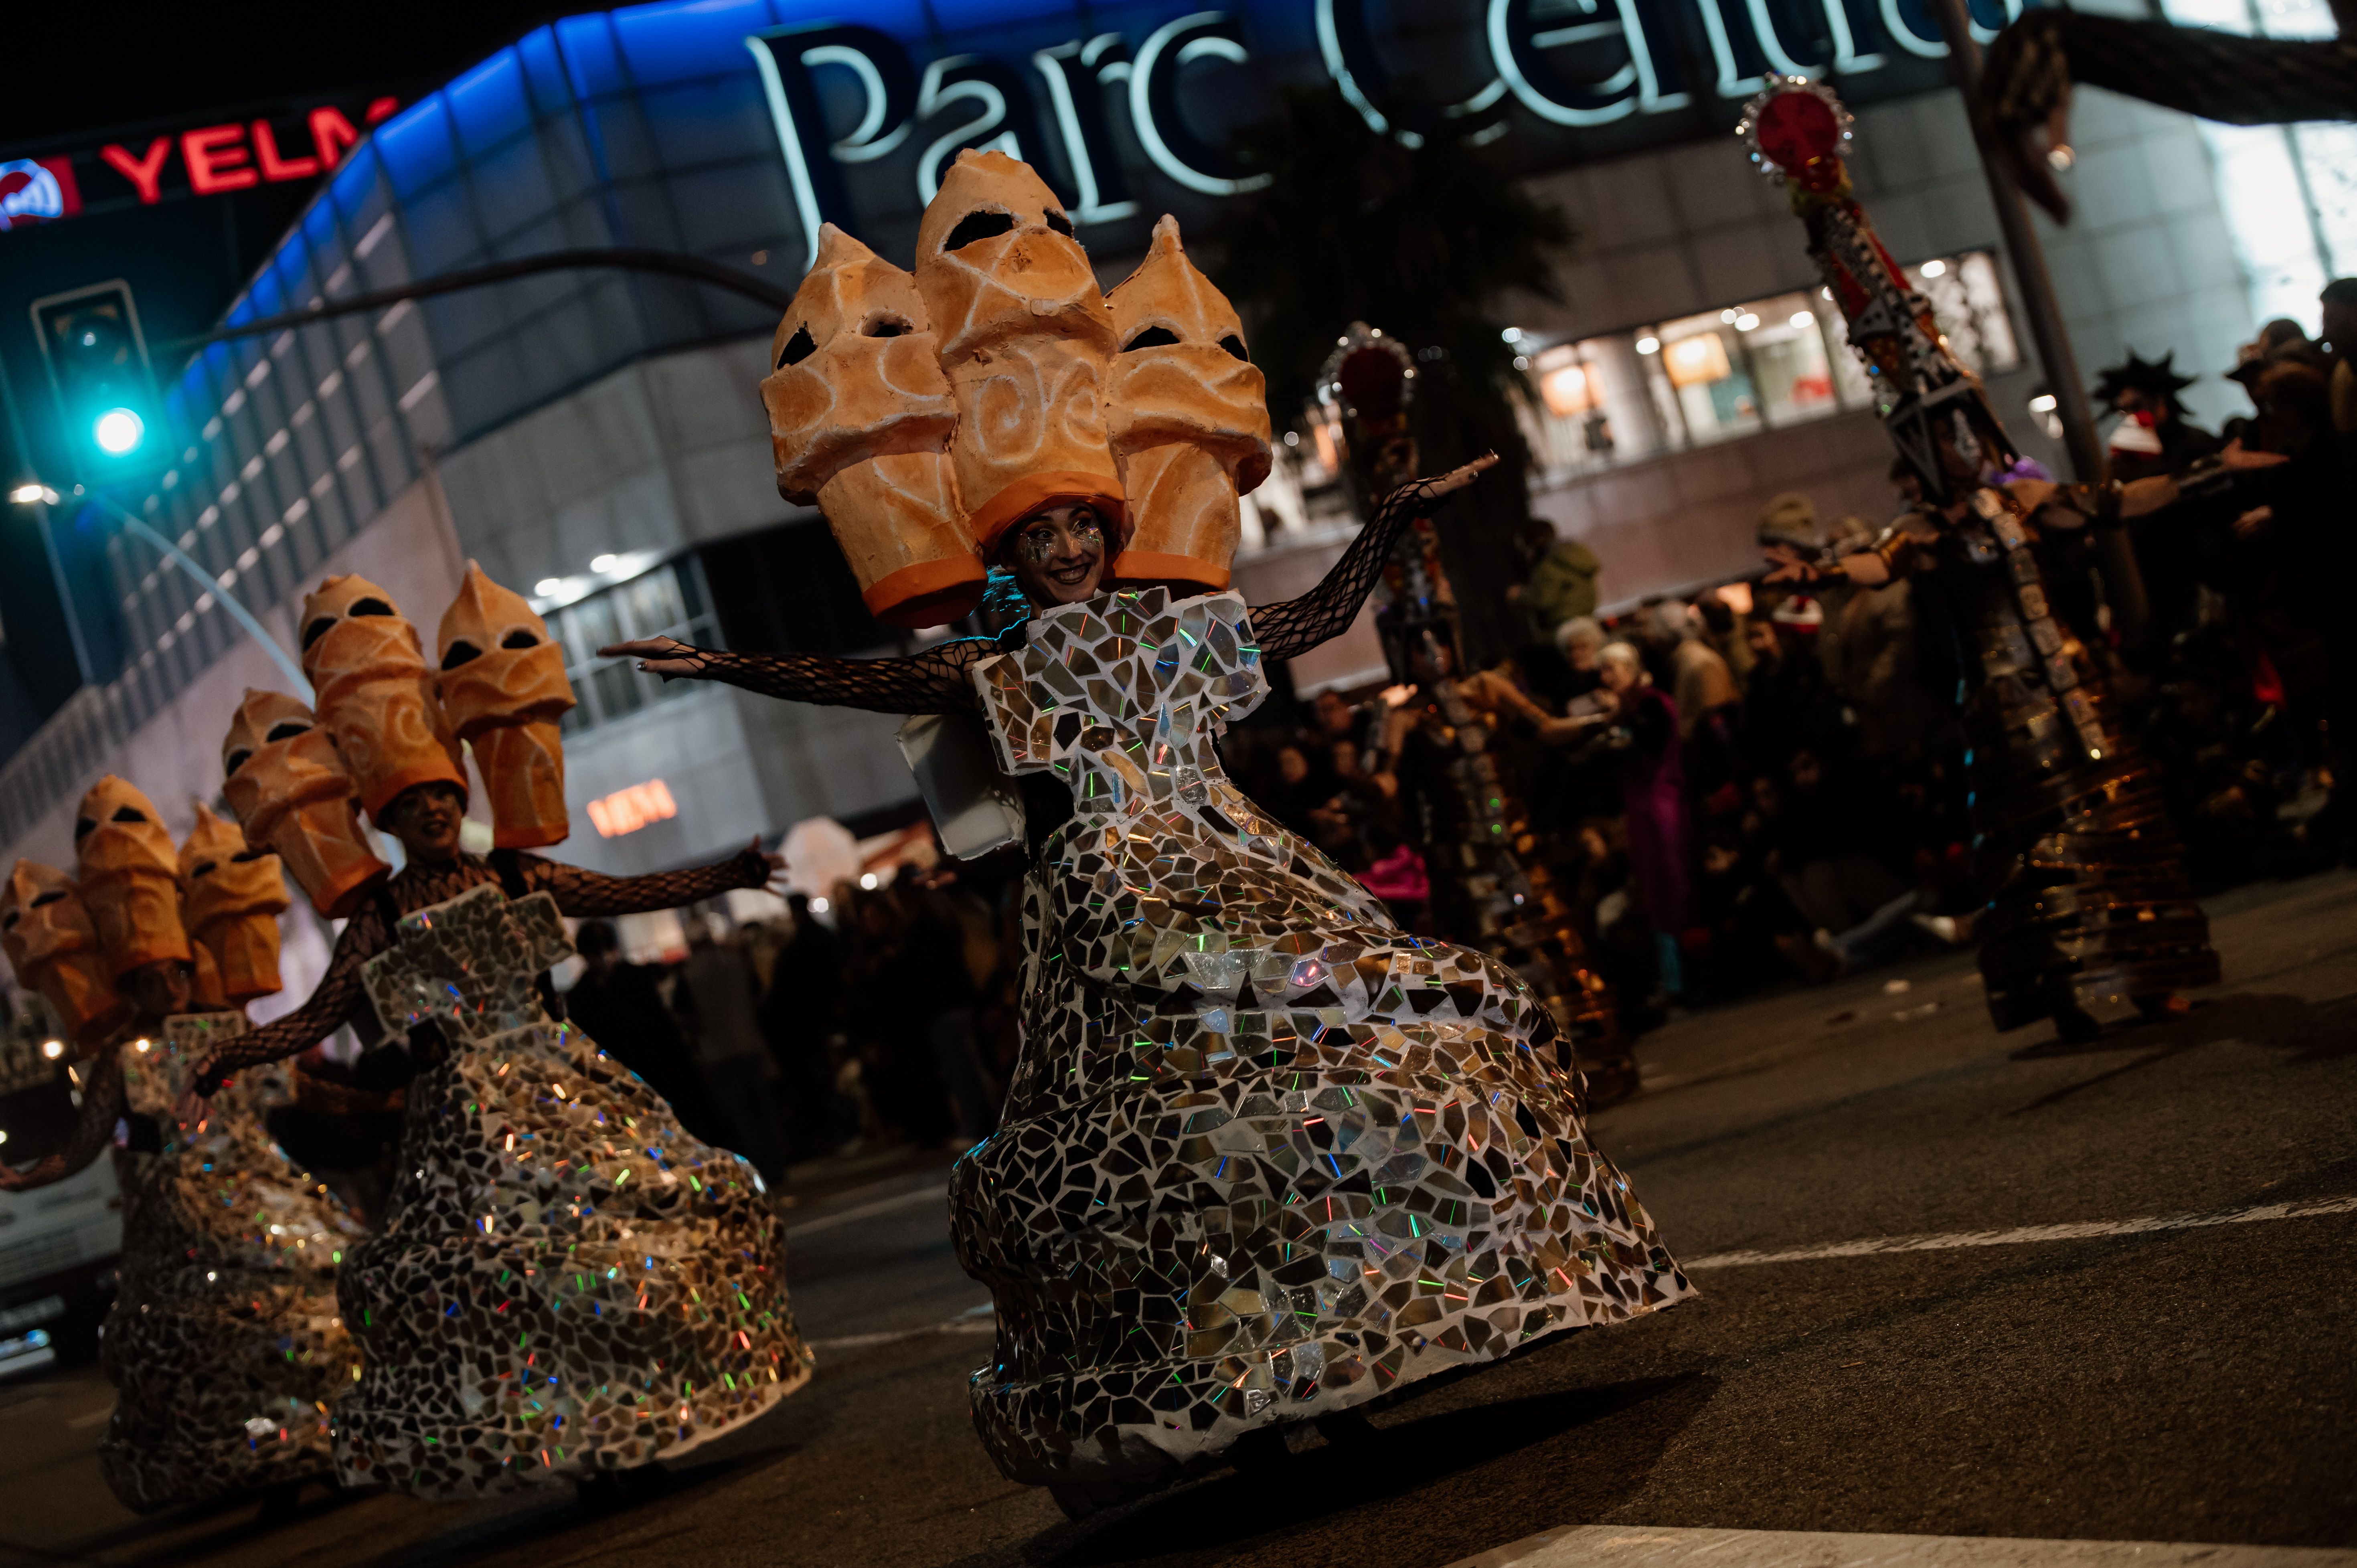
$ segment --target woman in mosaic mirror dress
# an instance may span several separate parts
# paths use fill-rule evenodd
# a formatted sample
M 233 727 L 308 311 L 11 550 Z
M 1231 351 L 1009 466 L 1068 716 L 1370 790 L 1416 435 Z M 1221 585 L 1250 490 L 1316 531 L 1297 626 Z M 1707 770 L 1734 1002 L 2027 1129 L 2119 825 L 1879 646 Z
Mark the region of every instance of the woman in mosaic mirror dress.
M 566 836 L 558 720 L 572 702 L 558 649 L 530 606 L 469 564 L 463 589 L 438 628 L 438 670 L 382 589 L 357 576 L 328 577 L 302 607 L 304 669 L 318 691 L 318 714 L 276 693 L 249 693 L 224 745 L 225 790 L 249 837 L 275 846 L 322 912 L 348 918 L 325 978 L 306 1004 L 269 1026 L 221 1044 L 200 1069 L 200 1089 L 307 1049 L 367 1007 L 409 1044 L 420 1069 L 408 1087 L 399 1165 L 381 1230 L 348 1251 L 338 1287 L 364 1368 L 335 1409 L 334 1455 L 339 1478 L 433 1497 L 465 1497 L 545 1480 L 599 1479 L 682 1455 L 761 1414 L 807 1380 L 811 1364 L 786 1300 L 782 1224 L 749 1165 L 686 1135 L 662 1099 L 550 1010 L 546 969 L 571 952 L 561 918 L 651 911 L 768 884 L 776 863 L 755 847 L 700 870 L 609 877 L 524 853 Z M 468 794 L 459 741 L 470 744 L 492 808 L 494 850 L 478 857 L 458 845 Z M 389 877 L 359 824 L 361 809 L 404 846 L 405 865 Z
M 246 1029 L 245 1004 L 279 990 L 277 913 L 288 905 L 276 856 L 249 852 L 240 832 L 199 804 L 197 827 L 177 854 L 152 802 L 134 786 L 109 775 L 82 799 L 76 822 L 77 877 L 20 861 L 0 904 L 11 965 L 93 1057 L 82 1072 L 82 1112 L 68 1146 L 20 1172 L 0 1165 L 0 1189 L 16 1190 L 66 1179 L 111 1145 L 124 1215 L 118 1295 L 103 1326 L 101 1364 L 118 1398 L 100 1447 L 102 1475 L 124 1505 L 144 1512 L 261 1491 L 285 1502 L 307 1479 L 333 1481 L 328 1409 L 358 1372 L 358 1353 L 337 1312 L 336 1267 L 362 1231 L 340 1200 L 290 1162 L 265 1128 L 265 1112 L 292 1100 L 284 1073 L 249 1073 L 208 1105 L 185 1094 L 194 1060 Z
M 958 1162 L 951 1190 L 960 1262 L 995 1294 L 998 1343 L 971 1386 L 976 1428 L 999 1467 L 1080 1513 L 1291 1423 L 1355 1422 L 1354 1408 L 1415 1380 L 1496 1359 L 1554 1331 L 1648 1313 L 1690 1292 L 1624 1179 L 1588 1144 L 1568 1049 L 1529 988 L 1491 957 L 1399 932 L 1372 896 L 1247 800 L 1226 778 L 1213 743 L 1268 692 L 1263 660 L 1297 656 L 1351 625 L 1401 529 L 1488 467 L 1487 459 L 1394 493 L 1321 584 L 1297 600 L 1251 610 L 1227 588 L 1243 493 L 1269 472 L 1266 392 L 1231 306 L 1190 263 L 1167 217 L 1136 274 L 1104 295 L 1057 199 L 1026 165 L 972 149 L 961 154 L 921 221 L 913 277 L 832 228 L 772 346 L 776 370 L 764 382 L 781 493 L 822 507 L 877 616 L 915 628 L 956 620 L 993 581 L 1021 619 L 996 638 L 950 640 L 906 659 L 859 660 L 706 650 L 660 639 L 616 647 L 664 676 L 716 679 L 780 698 L 929 716 L 932 739 L 963 731 L 1001 776 L 972 794 L 1001 802 L 999 841 L 1027 844 L 1021 1054 L 1000 1130 Z M 928 788 L 954 850 L 981 852 L 942 771 Z

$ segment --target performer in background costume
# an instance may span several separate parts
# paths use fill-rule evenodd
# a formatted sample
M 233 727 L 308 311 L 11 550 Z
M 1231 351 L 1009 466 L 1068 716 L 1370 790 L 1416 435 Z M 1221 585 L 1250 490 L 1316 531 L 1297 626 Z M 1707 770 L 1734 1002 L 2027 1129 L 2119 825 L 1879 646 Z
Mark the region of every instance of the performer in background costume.
M 1770 580 L 1813 581 L 1830 573 L 1868 588 L 1906 577 L 1942 597 L 1961 648 L 1977 833 L 1995 889 L 1978 926 L 1987 1005 L 2001 1031 L 2051 1016 L 2065 1038 L 2091 1037 L 2100 1026 L 2092 1009 L 2128 1003 L 2152 1015 L 2179 1006 L 2179 990 L 2216 983 L 2219 972 L 2152 767 L 2126 739 L 2085 651 L 2053 616 L 2032 552 L 2039 528 L 2112 527 L 2177 499 L 2181 482 L 2166 477 L 2093 488 L 2020 481 L 2002 489 L 1984 478 L 2017 457 L 1977 380 L 1950 353 L 1925 299 L 1910 286 L 1852 197 L 1842 156 L 1851 134 L 1848 115 L 1827 88 L 1789 78 L 1753 99 L 1741 127 L 1764 171 L 1785 182 L 1853 345 L 1885 388 L 1886 426 L 1922 486 L 1921 532 L 1892 527 L 1870 552 L 1812 563 L 1780 546 Z M 2233 447 L 2198 482 L 2212 483 L 2244 458 Z
M 878 613 L 939 625 L 974 601 L 986 560 L 1006 567 L 1027 614 L 996 639 L 952 639 L 908 659 L 865 661 L 707 650 L 661 639 L 619 646 L 661 674 L 720 680 L 777 697 L 927 716 L 902 732 L 952 849 L 1025 842 L 1023 1051 L 1000 1130 L 957 1163 L 950 1201 L 961 1263 L 993 1290 L 1000 1337 L 971 1386 L 976 1427 L 1000 1468 L 1081 1512 L 1280 1423 L 1332 1419 L 1408 1381 L 1499 1358 L 1555 1330 L 1629 1318 L 1690 1292 L 1623 1177 L 1587 1143 L 1569 1046 L 1531 987 L 1492 957 L 1397 931 L 1375 898 L 1234 789 L 1213 743 L 1266 694 L 1264 660 L 1296 656 L 1350 625 L 1402 530 L 1487 463 L 1394 492 L 1323 582 L 1298 599 L 1251 611 L 1226 587 L 1240 494 L 1267 472 L 1265 392 L 1232 307 L 1189 262 L 1167 217 L 1137 274 L 1103 296 L 1058 200 L 1028 167 L 996 153 L 962 152 L 920 223 L 914 278 L 832 229 L 772 344 L 777 371 L 764 382 L 782 492 L 818 499 Z M 1158 585 L 1106 592 L 1104 577 Z
M 1394 681 L 1415 688 L 1415 695 L 1389 715 L 1384 747 L 1415 824 L 1429 877 L 1433 922 L 1440 932 L 1500 958 L 1535 990 L 1570 1042 L 1591 1108 L 1624 1100 L 1639 1087 L 1634 1056 L 1620 1033 L 1613 990 L 1586 962 L 1585 947 L 1544 854 L 1512 759 L 1498 743 L 1509 719 L 1545 725 L 1552 718 L 1494 671 L 1465 677 L 1456 605 L 1431 522 L 1417 519 L 1394 542 L 1378 587 L 1376 624 Z M 1388 493 L 1415 476 L 1417 446 L 1407 424 L 1415 385 L 1413 358 L 1399 340 L 1355 322 L 1320 371 L 1320 399 L 1340 414 L 1359 493 Z
M 359 1354 L 337 1311 L 336 1268 L 362 1230 L 328 1189 L 293 1165 L 264 1128 L 265 1112 L 293 1097 L 284 1070 L 246 1073 L 208 1104 L 185 1094 L 194 1060 L 246 1030 L 245 1003 L 277 990 L 278 912 L 288 905 L 276 856 L 249 852 L 241 833 L 200 805 L 197 828 L 177 855 L 151 802 L 133 786 L 109 775 L 84 797 L 76 822 L 79 880 L 20 861 L 0 914 L 16 975 L 42 991 L 79 1038 L 93 1017 L 117 1016 L 83 1076 L 83 1112 L 70 1146 L 20 1173 L 0 1165 L 0 1191 L 48 1185 L 86 1167 L 126 1120 L 131 1134 L 113 1154 L 124 1211 L 119 1293 L 103 1328 L 101 1363 L 118 1397 L 100 1447 L 101 1474 L 125 1506 L 145 1512 L 333 1477 L 328 1408 L 358 1373 Z M 102 983 L 118 990 L 129 1004 L 92 1014 Z M 102 963 L 69 983 L 56 967 L 94 955 Z M 70 955 L 59 946 L 86 931 L 95 939 Z
M 748 1165 L 685 1135 L 661 1098 L 548 1009 L 547 968 L 571 952 L 560 918 L 659 909 L 768 883 L 774 864 L 756 849 L 697 871 L 612 878 L 504 847 L 480 858 L 457 847 L 467 792 L 457 736 L 474 736 L 500 844 L 547 844 L 565 835 L 557 719 L 571 703 L 559 652 L 537 615 L 472 565 L 439 634 L 437 671 L 384 591 L 359 576 L 328 577 L 302 607 L 303 662 L 319 694 L 317 719 L 289 697 L 249 692 L 223 747 L 228 795 L 250 835 L 277 845 L 319 908 L 350 915 L 325 978 L 305 1005 L 264 1028 L 220 1043 L 201 1070 L 206 1086 L 308 1048 L 368 1005 L 426 1062 L 408 1089 L 400 1165 L 381 1230 L 348 1251 L 339 1283 L 344 1318 L 365 1353 L 365 1371 L 335 1409 L 334 1459 L 345 1484 L 382 1483 L 424 1497 L 463 1497 L 544 1479 L 595 1477 L 682 1455 L 759 1415 L 807 1380 L 811 1363 L 786 1302 L 782 1228 Z M 386 879 L 359 828 L 353 797 L 406 851 L 404 869 Z

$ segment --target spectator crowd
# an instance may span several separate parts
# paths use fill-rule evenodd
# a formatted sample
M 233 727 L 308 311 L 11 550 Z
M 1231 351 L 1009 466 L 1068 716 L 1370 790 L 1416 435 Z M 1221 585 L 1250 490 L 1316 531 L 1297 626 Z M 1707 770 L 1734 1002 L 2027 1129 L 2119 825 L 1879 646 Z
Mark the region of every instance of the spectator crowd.
M 1820 983 L 1922 949 L 1969 943 L 1993 867 L 1976 846 L 1958 696 L 1971 654 L 1926 593 L 1823 580 L 1801 588 L 1749 577 L 1599 614 L 1598 583 L 1610 564 L 1540 521 L 1521 539 L 1526 580 L 1510 595 L 1519 646 L 1458 682 L 1495 728 L 1489 740 L 1631 1032 L 1775 984 Z M 2256 487 L 2179 502 L 2129 524 L 2126 575 L 2088 531 L 2036 542 L 2050 601 L 2158 774 L 2199 892 L 2320 870 L 2356 849 L 2357 628 L 2339 602 L 2354 580 L 2348 460 L 2357 421 L 2357 279 L 2325 290 L 2323 340 L 2273 322 L 2233 371 L 2255 411 L 2212 433 L 2187 419 L 2173 364 L 2130 358 L 2097 385 L 2118 478 L 2177 472 L 2231 441 L 2287 457 Z M 1018 855 L 796 897 L 781 918 L 742 926 L 692 911 L 683 962 L 631 964 L 611 927 L 592 921 L 577 935 L 586 967 L 566 995 L 571 1015 L 669 1099 L 693 1133 L 740 1152 L 774 1180 L 790 1161 L 886 1144 L 965 1146 L 990 1132 L 1016 1063 Z M 1268 703 L 1222 744 L 1229 769 L 1253 800 L 1361 879 L 1411 930 L 1433 931 L 1428 848 L 1437 842 L 1428 792 L 1402 786 L 1407 736 L 1422 709 L 1411 686 L 1381 683 Z M 1865 549 L 1889 526 L 1922 528 L 1912 475 L 1893 464 L 1891 518 L 1822 517 L 1805 494 L 1775 495 L 1760 512 L 1760 544 L 1845 553 Z

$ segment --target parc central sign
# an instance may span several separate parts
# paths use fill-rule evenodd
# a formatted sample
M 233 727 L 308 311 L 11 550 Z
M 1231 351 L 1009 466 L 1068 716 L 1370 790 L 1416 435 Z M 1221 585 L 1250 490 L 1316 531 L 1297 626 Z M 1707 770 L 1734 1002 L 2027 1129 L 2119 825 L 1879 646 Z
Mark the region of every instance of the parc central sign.
M 1199 10 L 1128 31 L 1100 30 L 1009 49 L 1004 31 L 974 27 L 919 41 L 866 24 L 826 23 L 767 29 L 747 37 L 813 256 L 822 221 L 863 232 L 885 206 L 899 215 L 931 199 L 945 166 L 963 146 L 992 147 L 1039 164 L 1083 227 L 1136 217 L 1140 184 L 1157 180 L 1200 198 L 1222 199 L 1259 183 L 1200 127 L 1238 94 L 1216 67 L 1246 67 L 1251 77 L 1324 75 L 1376 130 L 1412 145 L 1433 135 L 1549 142 L 1522 160 L 1538 167 L 1719 130 L 1770 75 L 1834 76 L 1860 101 L 1935 86 L 1946 48 L 1919 0 L 1486 0 L 1421 7 L 1364 0 L 1274 0 L 1238 10 Z M 1975 32 L 1985 40 L 2021 9 L 2021 0 L 1974 0 Z M 1430 84 L 1454 77 L 1463 90 L 1433 96 Z M 1306 30 L 1315 54 L 1286 45 Z M 895 170 L 902 189 L 878 184 Z

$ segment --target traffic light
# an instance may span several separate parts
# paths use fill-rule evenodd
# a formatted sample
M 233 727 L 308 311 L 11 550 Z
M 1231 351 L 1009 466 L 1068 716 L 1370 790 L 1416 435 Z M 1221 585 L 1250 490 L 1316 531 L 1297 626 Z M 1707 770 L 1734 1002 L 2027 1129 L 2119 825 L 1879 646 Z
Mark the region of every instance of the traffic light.
M 95 485 L 144 478 L 169 465 L 169 439 L 161 424 L 146 349 L 131 285 L 118 279 L 41 298 L 31 305 L 31 318 L 48 373 L 64 443 L 80 482 Z

